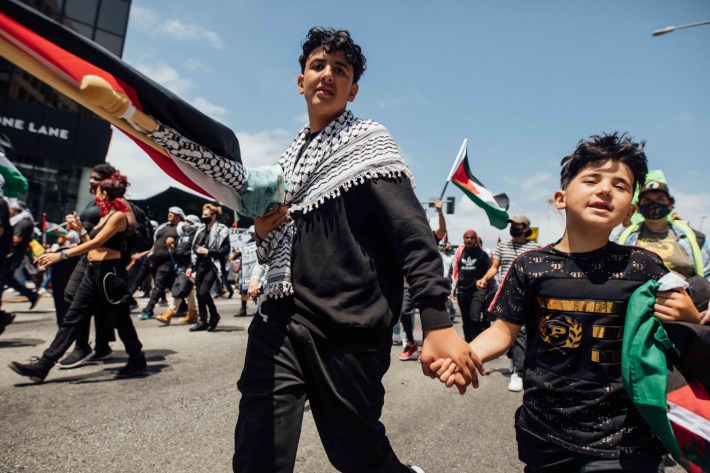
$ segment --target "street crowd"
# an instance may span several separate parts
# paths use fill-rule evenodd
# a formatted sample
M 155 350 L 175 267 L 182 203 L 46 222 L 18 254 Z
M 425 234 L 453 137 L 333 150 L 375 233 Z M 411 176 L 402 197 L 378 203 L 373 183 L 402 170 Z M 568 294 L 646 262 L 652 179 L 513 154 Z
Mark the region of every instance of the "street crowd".
M 560 188 L 554 195 L 554 206 L 566 214 L 565 232 L 557 242 L 542 247 L 532 240 L 532 221 L 523 214 L 508 219 L 510 236 L 487 252 L 474 227 L 465 232 L 458 248 L 449 242 L 440 201 L 434 203 L 440 222 L 433 232 L 412 187 L 412 177 L 388 131 L 375 121 L 359 119 L 345 108 L 358 95 L 358 82 L 366 67 L 365 58 L 346 30 L 312 28 L 303 43 L 297 87 L 306 100 L 309 122 L 279 160 L 286 183 L 284 204 L 271 205 L 250 230 L 253 239 L 243 251 L 255 252 L 259 262 L 230 286 L 240 256 L 231 249 L 220 206 L 206 203 L 200 215 L 187 215 L 178 207 L 170 208 L 166 221 L 153 228 L 143 211 L 124 199 L 129 180 L 107 163 L 94 167 L 89 186 L 96 200 L 83 210 L 66 215 L 67 234 L 57 238 L 56 246 L 27 259 L 35 222 L 22 201 L 1 202 L 3 237 L 2 283 L 20 293 L 34 307 L 40 295 L 17 276 L 33 264 L 38 275 L 49 273 L 57 314 L 57 336 L 39 358 L 9 365 L 17 373 L 41 383 L 55 366 L 67 369 L 111 355 L 115 330 L 130 358 L 117 376 L 130 377 L 142 374 L 147 367 L 135 321 L 191 324 L 190 331 L 215 331 L 221 319 L 213 298 L 238 293 L 242 299 L 241 315 L 247 315 L 247 300 L 259 297 L 258 316 L 251 321 L 243 371 L 237 385 L 241 395 L 232 466 L 236 472 L 293 472 L 306 399 L 333 467 L 346 472 L 423 472 L 418 466 L 401 464 L 391 446 L 379 418 L 384 401 L 383 377 L 389 366 L 394 327 L 401 325 L 402 361 L 420 360 L 424 374 L 464 393 L 469 386 L 477 387 L 486 362 L 506 354 L 511 359 L 510 392 L 525 391 L 515 420 L 519 454 L 528 472 L 660 471 L 667 450 L 632 403 L 621 380 L 623 320 L 637 289 L 652 281 L 676 282 L 673 288 L 654 286 L 648 315 L 663 322 L 708 323 L 710 256 L 708 239 L 673 212 L 675 203 L 667 183 L 649 179 L 643 143 L 616 131 L 583 139 L 561 163 Z M 171 154 L 217 181 L 237 189 L 248 188 L 250 175 L 239 163 L 222 158 L 159 122 L 156 130 L 143 132 Z M 151 280 L 148 302 L 133 320 L 134 294 Z M 416 308 L 425 338 L 419 346 L 412 330 Z M 454 304 L 458 305 L 464 338 L 454 330 Z M 15 316 L 3 311 L 0 330 L 6 329 Z M 161 314 L 156 308 L 165 297 L 168 304 Z M 95 337 L 91 345 L 90 320 L 93 316 Z M 637 208 L 643 220 L 632 219 Z
M 205 204 L 201 215 L 186 215 L 180 207 L 171 207 L 163 224 L 149 220 L 142 209 L 124 198 L 129 180 L 107 162 L 93 167 L 88 189 L 95 198 L 78 214 L 74 211 L 67 215 L 65 223 L 47 228 L 44 236 L 36 225 L 31 211 L 24 202 L 13 198 L 0 201 L 3 235 L 2 285 L 28 301 L 32 310 L 41 296 L 50 294 L 54 300 L 58 330 L 56 338 L 42 356 L 29 363 L 12 363 L 12 370 L 41 382 L 55 365 L 60 369 L 78 368 L 91 360 L 107 359 L 113 352 L 110 344 L 117 332 L 130 358 L 118 377 L 140 376 L 147 366 L 139 339 L 129 314 L 139 306 L 133 294 L 141 290 L 148 300 L 137 320 L 154 320 L 168 326 L 176 314 L 180 324 L 190 324 L 190 331 L 215 331 L 220 319 L 212 297 L 233 297 L 235 282 L 243 305 L 237 316 L 247 316 L 247 300 L 256 298 L 259 291 L 261 268 L 250 266 L 241 268 L 242 250 L 253 252 L 254 242 L 232 249 L 227 227 L 218 221 L 222 211 L 219 205 Z M 15 320 L 15 314 L 0 309 L 0 334 Z M 155 315 L 154 310 L 159 303 L 167 308 L 161 313 Z M 37 240 L 46 240 L 48 235 L 56 241 L 42 245 Z M 94 343 L 90 342 L 92 317 L 94 321 Z M 64 356 L 73 343 L 74 349 Z

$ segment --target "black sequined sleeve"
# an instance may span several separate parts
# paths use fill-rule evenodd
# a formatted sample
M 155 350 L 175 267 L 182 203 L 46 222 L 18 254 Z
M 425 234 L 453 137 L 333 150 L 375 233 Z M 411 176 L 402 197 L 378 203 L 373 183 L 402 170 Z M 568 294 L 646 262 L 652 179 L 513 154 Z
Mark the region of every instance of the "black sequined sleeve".
M 241 188 L 247 177 L 247 170 L 241 163 L 233 161 L 213 153 L 207 148 L 190 140 L 168 126 L 158 122 L 157 130 L 146 135 L 166 150 L 173 157 L 189 164 L 214 180 L 236 189 Z

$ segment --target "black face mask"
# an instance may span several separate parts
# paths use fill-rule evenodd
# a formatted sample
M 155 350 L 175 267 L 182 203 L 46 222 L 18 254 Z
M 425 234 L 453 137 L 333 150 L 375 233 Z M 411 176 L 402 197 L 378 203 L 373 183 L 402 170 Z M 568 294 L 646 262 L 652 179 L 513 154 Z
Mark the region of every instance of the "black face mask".
M 201 217 L 201 221 L 205 224 L 209 224 L 212 220 L 212 219 L 211 215 L 210 217 Z
M 514 238 L 516 238 L 522 236 L 524 233 L 523 229 L 513 226 L 511 226 L 510 229 L 510 235 Z
M 671 211 L 669 204 L 662 204 L 654 201 L 650 201 L 643 204 L 639 205 L 639 210 L 642 215 L 647 219 L 652 220 L 656 220 L 661 219 L 667 216 Z

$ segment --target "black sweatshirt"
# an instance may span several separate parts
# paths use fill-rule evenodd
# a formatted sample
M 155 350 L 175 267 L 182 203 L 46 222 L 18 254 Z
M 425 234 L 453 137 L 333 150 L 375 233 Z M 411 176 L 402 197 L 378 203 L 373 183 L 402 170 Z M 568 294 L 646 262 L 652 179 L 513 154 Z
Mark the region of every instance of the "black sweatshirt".
M 282 299 L 271 299 L 262 303 L 262 314 L 290 316 L 327 338 L 358 346 L 381 346 L 391 344 L 391 327 L 398 321 L 403 295 L 403 276 L 407 277 L 414 303 L 420 310 L 423 330 L 452 326 L 444 303 L 450 291 L 449 280 L 443 276 L 443 266 L 426 216 L 407 178 L 371 180 L 343 192 L 341 196 L 327 201 L 306 214 L 295 214 L 296 231 L 293 243 L 291 265 L 294 296 Z

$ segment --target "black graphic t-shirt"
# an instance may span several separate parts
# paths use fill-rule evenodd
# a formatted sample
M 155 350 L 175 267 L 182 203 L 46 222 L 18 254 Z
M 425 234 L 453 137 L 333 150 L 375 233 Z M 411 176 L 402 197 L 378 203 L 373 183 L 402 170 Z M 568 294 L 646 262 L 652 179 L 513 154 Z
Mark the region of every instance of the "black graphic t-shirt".
M 476 281 L 484 275 L 490 267 L 491 263 L 488 254 L 479 247 L 475 247 L 471 249 L 464 249 L 458 262 L 458 276 L 457 288 L 459 292 L 476 292 Z
M 648 455 L 659 455 L 660 444 L 629 399 L 621 380 L 621 345 L 627 304 L 631 294 L 650 278 L 656 280 L 668 272 L 661 259 L 655 254 L 637 247 L 627 247 L 612 242 L 594 252 L 569 254 L 556 250 L 552 245 L 525 253 L 515 260 L 491 307 L 497 317 L 514 324 L 526 326 L 528 335 L 524 372 L 524 398 L 515 426 L 538 437 L 582 454 L 617 459 L 620 453 Z

